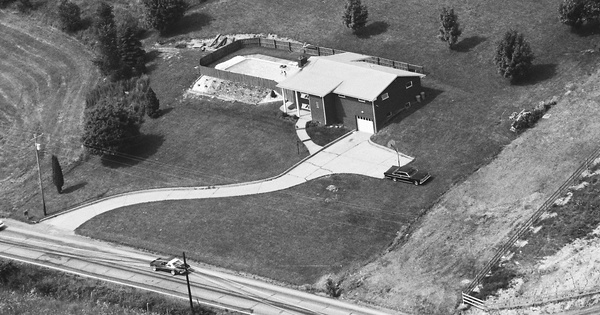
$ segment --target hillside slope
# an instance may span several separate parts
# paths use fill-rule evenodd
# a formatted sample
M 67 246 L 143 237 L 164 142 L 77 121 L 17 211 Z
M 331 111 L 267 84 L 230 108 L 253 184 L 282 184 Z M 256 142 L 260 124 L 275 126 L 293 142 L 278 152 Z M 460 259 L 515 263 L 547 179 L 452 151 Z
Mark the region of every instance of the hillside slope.
M 44 146 L 45 155 L 42 156 L 42 167 L 49 166 L 50 154 L 58 155 L 64 169 L 81 154 L 81 146 L 78 138 L 81 133 L 85 94 L 100 77 L 91 61 L 93 57 L 92 53 L 76 40 L 62 32 L 44 25 L 39 25 L 34 21 L 0 11 L 0 78 L 0 192 L 0 209 L 8 213 L 18 201 L 19 196 L 27 196 L 35 192 L 36 181 L 32 181 L 37 174 L 33 137 L 34 133 L 43 133 L 39 140 Z M 19 194 L 10 193 L 16 189 L 20 190 Z M 21 193 L 25 189 L 32 193 Z

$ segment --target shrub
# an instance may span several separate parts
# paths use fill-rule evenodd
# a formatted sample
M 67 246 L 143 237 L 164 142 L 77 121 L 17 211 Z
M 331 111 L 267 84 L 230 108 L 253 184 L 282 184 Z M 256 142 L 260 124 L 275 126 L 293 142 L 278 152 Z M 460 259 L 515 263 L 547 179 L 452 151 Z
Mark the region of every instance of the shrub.
M 482 287 L 480 291 L 473 295 L 480 299 L 484 299 L 491 295 L 495 295 L 498 290 L 508 288 L 512 280 L 517 276 L 517 272 L 505 266 L 496 266 L 491 269 L 491 276 L 484 278 L 481 283 Z
M 541 102 L 530 111 L 523 110 L 519 113 L 514 113 L 508 118 L 513 121 L 510 130 L 514 132 L 518 132 L 523 130 L 529 128 L 533 127 L 538 120 L 549 110 L 551 106 L 556 104 L 555 100 L 547 102 Z
M 62 29 L 67 32 L 74 32 L 78 30 L 82 27 L 81 12 L 80 8 L 77 4 L 67 0 L 62 0 L 58 8 L 58 13 L 61 26 Z
M 325 287 L 326 293 L 331 297 L 338 298 L 341 294 L 342 290 L 340 287 L 341 284 L 340 281 L 336 282 L 333 281 L 333 279 L 329 278 L 326 280 Z

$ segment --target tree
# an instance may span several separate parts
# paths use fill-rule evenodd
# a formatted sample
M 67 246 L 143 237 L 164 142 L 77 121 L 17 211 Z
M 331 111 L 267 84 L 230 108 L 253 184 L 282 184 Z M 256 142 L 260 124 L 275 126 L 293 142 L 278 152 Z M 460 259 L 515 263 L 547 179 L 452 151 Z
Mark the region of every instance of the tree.
M 78 30 L 82 26 L 81 13 L 80 7 L 75 3 L 68 0 L 62 0 L 58 8 L 58 13 L 61 24 L 62 29 L 67 32 L 74 32 Z
M 563 0 L 559 6 L 559 20 L 563 23 L 570 26 L 577 27 L 581 25 L 585 19 L 585 1 L 581 0 Z
M 93 107 L 87 109 L 85 114 L 84 131 L 82 138 L 83 144 L 91 154 L 102 156 L 107 155 L 113 155 L 121 151 L 125 150 L 140 133 L 139 129 L 142 119 L 139 113 L 135 111 L 122 100 L 115 100 L 108 98 L 100 99 Z
M 140 31 L 137 25 L 131 22 L 120 25 L 118 32 L 118 50 L 123 66 L 129 68 L 126 72 L 131 74 L 134 76 L 138 76 L 146 72 L 145 61 L 145 52 L 142 47 L 143 47 L 140 39 Z
M 494 62 L 498 71 L 504 78 L 508 78 L 512 80 L 521 78 L 526 74 L 531 67 L 534 56 L 529 44 L 524 38 L 523 34 L 521 34 L 514 30 L 511 30 L 506 32 L 502 40 L 498 44 L 494 58 Z
M 559 6 L 559 20 L 565 24 L 576 28 L 588 21 L 600 19 L 600 0 L 563 0 Z
M 351 28 L 354 33 L 365 26 L 367 22 L 368 18 L 368 10 L 366 5 L 362 5 L 361 0 L 347 0 L 345 5 L 344 12 L 342 17 L 343 23 L 346 27 Z
M 62 188 L 64 184 L 64 179 L 62 169 L 56 156 L 54 155 L 53 154 L 51 158 L 52 162 L 52 166 L 53 182 L 56 187 L 59 194 L 63 193 L 62 192 Z
M 186 0 L 144 0 L 144 4 L 146 8 L 146 20 L 151 26 L 153 28 L 157 30 L 162 34 L 169 30 L 175 23 L 183 17 L 188 7 Z
M 117 39 L 117 30 L 112 7 L 104 2 L 100 2 L 96 14 L 95 27 L 98 39 L 98 47 L 100 56 L 93 62 L 99 67 L 102 74 L 108 77 L 113 81 L 117 81 L 123 77 L 123 69 L 119 53 Z
M 161 114 L 159 106 L 159 101 L 155 93 L 151 87 L 149 87 L 147 91 L 146 97 L 147 99 L 147 105 L 146 112 L 149 117 L 154 118 L 158 118 Z
M 457 42 L 459 37 L 462 33 L 458 19 L 457 15 L 454 12 L 453 8 L 448 9 L 444 7 L 440 15 L 440 27 L 439 29 L 440 35 L 437 36 L 443 41 L 447 42 L 450 49 L 452 49 Z

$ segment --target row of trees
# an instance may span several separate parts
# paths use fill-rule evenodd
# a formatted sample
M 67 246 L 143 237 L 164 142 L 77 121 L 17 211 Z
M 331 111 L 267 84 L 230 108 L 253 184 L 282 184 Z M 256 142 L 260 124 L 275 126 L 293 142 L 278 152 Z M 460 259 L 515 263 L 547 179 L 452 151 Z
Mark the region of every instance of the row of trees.
M 184 0 L 142 0 L 146 11 L 145 18 L 148 25 L 163 34 L 169 31 L 184 15 L 188 7 L 188 3 Z M 61 0 L 58 9 L 58 14 L 61 26 L 66 32 L 74 32 L 85 26 L 82 22 L 81 9 L 77 4 L 69 0 Z M 106 3 L 100 1 L 97 13 L 101 10 L 106 11 Z M 0 1 L 14 1 L 12 0 L 0 0 Z M 30 1 L 28 0 L 19 0 L 22 1 Z
M 523 35 L 513 30 L 509 30 L 498 43 L 496 51 L 493 60 L 499 73 L 504 77 L 512 80 L 520 78 L 524 76 L 530 68 L 534 59 L 534 55 L 528 42 L 525 40 Z M 454 49 L 462 32 L 458 18 L 453 8 L 449 8 L 443 7 L 439 17 L 440 22 L 438 39 L 447 43 L 450 49 Z M 368 8 L 360 2 L 362 0 L 347 0 L 342 17 L 343 24 L 354 32 L 358 31 L 366 25 L 368 17 Z M 589 1 L 600 2 L 597 0 L 587 0 Z M 573 0 L 564 0 L 567 1 L 575 1 Z
M 137 20 L 128 17 L 117 22 L 112 6 L 104 2 L 98 2 L 93 21 L 93 32 L 96 36 L 97 57 L 93 61 L 108 80 L 101 83 L 88 93 L 86 103 L 84 129 L 82 140 L 89 153 L 96 155 L 112 155 L 126 150 L 138 139 L 145 114 L 153 119 L 160 116 L 159 100 L 150 86 L 148 77 L 143 75 L 146 71 L 146 55 L 141 40 L 145 30 L 139 27 Z M 188 6 L 186 0 L 142 0 L 146 10 L 146 23 L 161 33 L 168 32 L 176 22 L 183 17 Z M 67 32 L 76 32 L 84 27 L 79 6 L 70 0 L 62 0 L 57 9 L 63 30 Z

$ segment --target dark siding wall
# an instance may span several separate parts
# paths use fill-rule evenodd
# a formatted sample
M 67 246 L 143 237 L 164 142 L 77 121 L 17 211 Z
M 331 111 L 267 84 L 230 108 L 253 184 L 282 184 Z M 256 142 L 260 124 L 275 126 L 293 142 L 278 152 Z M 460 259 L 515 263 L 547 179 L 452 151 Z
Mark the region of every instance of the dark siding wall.
M 352 129 L 357 129 L 356 116 L 373 119 L 373 112 L 371 102 L 367 102 L 363 103 L 354 98 L 348 97 L 344 98 L 340 98 L 338 95 L 334 95 L 333 102 L 335 106 L 335 115 L 339 123 L 343 123 L 347 128 Z
M 325 118 L 322 98 L 317 96 L 311 95 L 309 95 L 310 108 L 311 112 L 312 120 L 320 123 L 324 125 L 328 123 L 330 123 Z
M 382 94 L 388 93 L 389 98 L 385 100 L 382 100 L 380 94 L 375 102 L 376 127 L 378 130 L 382 128 L 384 123 L 405 108 L 407 102 L 411 102 L 411 106 L 417 102 L 416 97 L 422 91 L 421 82 L 419 77 L 399 77 L 395 80 L 394 80 Z M 412 87 L 406 88 L 407 83 L 412 81 Z

